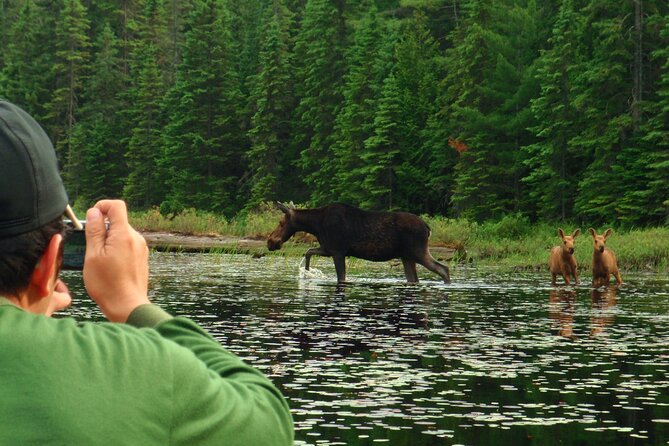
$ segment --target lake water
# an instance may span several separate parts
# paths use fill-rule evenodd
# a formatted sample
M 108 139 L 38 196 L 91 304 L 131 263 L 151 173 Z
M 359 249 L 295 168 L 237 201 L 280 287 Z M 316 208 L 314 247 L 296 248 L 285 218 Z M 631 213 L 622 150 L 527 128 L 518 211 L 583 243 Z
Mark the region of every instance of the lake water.
M 336 286 L 336 276 L 330 259 L 314 258 L 313 266 L 322 269 L 324 278 L 301 278 L 298 259 L 273 256 L 254 259 L 247 255 L 151 253 L 151 299 L 174 314 L 190 316 L 215 336 L 221 343 L 270 376 L 288 399 L 295 421 L 297 445 L 563 445 L 645 445 L 669 443 L 669 277 L 665 274 L 624 274 L 625 285 L 594 290 L 587 283 L 576 287 L 551 287 L 549 272 L 508 274 L 451 267 L 452 284 L 444 285 L 436 276 L 419 266 L 420 285 L 406 285 L 400 263 L 352 262 L 346 286 Z M 80 273 L 64 272 L 64 277 L 76 299 L 70 314 L 81 320 L 102 320 L 99 312 L 84 296 Z

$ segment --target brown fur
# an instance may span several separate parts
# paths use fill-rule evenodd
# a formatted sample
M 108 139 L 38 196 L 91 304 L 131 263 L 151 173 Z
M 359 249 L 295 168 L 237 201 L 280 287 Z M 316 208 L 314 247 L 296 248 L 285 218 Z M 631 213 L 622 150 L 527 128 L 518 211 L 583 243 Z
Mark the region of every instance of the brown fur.
M 309 270 L 311 257 L 315 255 L 333 257 L 338 282 L 345 282 L 346 274 L 345 257 L 350 256 L 372 261 L 386 261 L 398 258 L 402 260 L 407 281 L 413 283 L 418 282 L 416 264 L 420 264 L 429 270 L 439 275 L 447 284 L 451 281 L 448 267 L 436 261 L 429 252 L 428 243 L 430 228 L 421 218 L 413 214 L 404 212 L 381 212 L 367 211 L 348 205 L 337 203 L 314 209 L 297 209 L 278 202 L 279 209 L 284 213 L 278 225 L 268 237 L 267 246 L 270 251 L 277 250 L 299 230 L 315 235 L 320 245 L 316 248 L 309 248 L 305 254 L 305 269 Z
M 573 276 L 575 284 L 579 284 L 577 265 L 574 255 L 574 247 L 575 239 L 580 233 L 580 229 L 576 229 L 571 236 L 567 236 L 560 227 L 557 231 L 563 242 L 561 246 L 556 246 L 551 249 L 549 260 L 549 266 L 552 277 L 552 285 L 556 285 L 556 281 L 558 274 L 562 275 L 566 285 L 570 285 L 570 276 Z
M 609 284 L 611 274 L 615 277 L 617 285 L 623 283 L 617 264 L 615 253 L 605 246 L 607 238 L 612 234 L 612 229 L 607 229 L 603 235 L 599 235 L 590 227 L 589 232 L 593 239 L 594 248 L 592 265 L 593 281 L 593 286 L 598 287 Z

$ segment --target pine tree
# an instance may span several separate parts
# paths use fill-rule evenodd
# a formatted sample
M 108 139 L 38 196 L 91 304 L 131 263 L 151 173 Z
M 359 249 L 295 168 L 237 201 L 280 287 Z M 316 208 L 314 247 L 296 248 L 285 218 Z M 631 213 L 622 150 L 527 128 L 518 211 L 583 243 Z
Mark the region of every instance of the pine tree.
M 244 198 L 237 195 L 237 183 L 243 171 L 242 155 L 246 148 L 247 143 L 240 125 L 241 100 L 238 79 L 230 43 L 230 24 L 227 12 L 219 1 L 203 0 L 196 5 L 186 21 L 182 61 L 178 68 L 179 76 L 175 85 L 169 93 L 168 107 L 170 112 L 165 141 L 166 151 L 163 162 L 167 173 L 168 196 L 162 206 L 163 210 L 173 212 L 190 207 L 233 215 L 238 210 Z
M 652 54 L 653 58 L 660 66 L 658 83 L 655 101 L 647 105 L 648 112 L 650 117 L 643 126 L 643 150 L 639 152 L 631 169 L 645 184 L 641 187 L 627 189 L 621 204 L 625 219 L 632 223 L 653 224 L 669 224 L 669 14 L 665 14 L 659 21 L 662 25 L 658 47 Z M 643 172 L 642 176 L 637 172 Z
M 10 25 L 3 29 L 6 43 L 2 45 L 2 59 L 0 71 L 0 96 L 19 105 L 43 123 L 46 114 L 45 105 L 50 99 L 50 69 L 53 65 L 53 53 L 44 50 L 44 42 L 50 42 L 53 38 L 47 38 L 46 32 L 48 20 L 43 10 L 32 0 L 27 0 L 16 10 L 6 9 L 8 15 L 12 11 L 11 20 L 9 16 L 5 22 Z
M 300 154 L 299 164 L 304 180 L 310 191 L 310 201 L 314 204 L 322 204 L 336 198 L 332 192 L 332 179 L 335 173 L 332 152 L 334 125 L 337 109 L 341 101 L 341 81 L 344 70 L 342 52 L 345 37 L 342 6 L 327 0 L 308 0 L 299 32 L 296 38 L 295 50 L 297 66 L 296 95 L 299 99 L 295 117 L 294 145 Z
M 456 79 L 449 92 L 456 95 L 451 118 L 462 123 L 462 132 L 455 138 L 469 148 L 458 158 L 453 203 L 462 215 L 479 220 L 501 217 L 510 212 L 517 212 L 523 209 L 523 194 L 520 179 L 524 175 L 522 153 L 520 148 L 533 142 L 531 133 L 526 130 L 533 125 L 529 102 L 538 88 L 534 73 L 533 63 L 538 54 L 540 38 L 538 19 L 540 11 L 531 3 L 526 7 L 520 7 L 512 0 L 507 4 L 488 4 L 484 0 L 472 2 L 473 10 L 459 32 L 456 47 L 451 53 L 451 63 L 456 66 L 450 77 L 462 75 L 464 79 Z M 452 57 L 467 59 L 462 62 Z
M 126 172 L 124 159 L 123 126 L 122 110 L 125 105 L 121 99 L 125 83 L 119 49 L 119 42 L 108 23 L 102 30 L 95 44 L 96 53 L 91 65 L 91 74 L 86 84 L 84 99 L 85 103 L 80 110 L 81 117 L 75 126 L 71 138 L 72 149 L 78 153 L 78 163 L 69 165 L 67 181 L 70 198 L 76 198 L 84 205 L 90 205 L 101 198 L 121 197 Z
M 572 141 L 574 148 L 582 152 L 589 163 L 580 178 L 575 204 L 575 213 L 582 220 L 588 220 L 592 225 L 616 221 L 618 198 L 623 194 L 614 172 L 617 158 L 633 137 L 634 127 L 631 111 L 633 81 L 629 67 L 633 65 L 633 54 L 626 38 L 627 31 L 630 27 L 629 4 L 616 2 L 612 0 L 592 0 L 583 11 L 585 15 L 585 25 L 580 38 L 586 46 L 586 53 L 582 62 L 574 67 L 575 77 L 573 89 L 576 109 L 585 124 Z
M 129 78 L 132 82 L 127 90 L 124 100 L 128 105 L 125 121 L 131 124 L 125 157 L 128 168 L 128 175 L 124 184 L 123 196 L 131 207 L 146 208 L 159 205 L 165 194 L 164 180 L 165 176 L 159 169 L 159 161 L 163 155 L 162 137 L 165 120 L 162 108 L 165 93 L 164 70 L 163 64 L 165 59 L 160 49 L 164 48 L 165 12 L 161 0 L 147 0 L 144 11 L 137 18 L 137 23 L 130 26 L 141 30 L 138 40 L 133 41 L 132 51 L 129 57 Z M 122 39 L 121 52 L 121 61 L 127 60 L 123 54 L 124 44 Z
M 571 94 L 573 79 L 572 66 L 580 62 L 581 52 L 577 38 L 582 32 L 581 16 L 577 13 L 573 0 L 565 0 L 561 6 L 549 42 L 550 47 L 543 52 L 538 62 L 537 76 L 541 84 L 541 94 L 532 101 L 532 109 L 538 125 L 532 129 L 538 139 L 536 143 L 524 147 L 527 157 L 525 162 L 529 169 L 528 175 L 522 180 L 528 184 L 528 193 L 536 213 L 543 219 L 550 221 L 557 219 L 563 220 L 573 217 L 573 204 L 575 197 L 575 187 L 584 168 L 583 161 L 576 150 L 571 146 L 570 141 L 580 125 Z
M 289 167 L 292 160 L 287 158 L 286 148 L 289 144 L 291 124 L 290 120 L 295 101 L 293 95 L 291 57 L 292 41 L 290 33 L 292 25 L 292 14 L 285 5 L 283 0 L 273 0 L 272 4 L 266 9 L 262 27 L 264 31 L 260 43 L 260 70 L 254 78 L 254 85 L 251 97 L 251 104 L 255 111 L 248 134 L 252 144 L 246 155 L 251 173 L 251 193 L 246 208 L 251 210 L 263 201 L 290 198 L 285 192 L 290 191 L 291 176 Z
M 239 0 L 228 0 L 228 8 L 230 12 L 231 46 L 233 53 L 237 54 L 235 70 L 238 74 L 240 81 L 240 90 L 244 96 L 248 97 L 253 86 L 253 76 L 263 67 L 259 60 L 262 50 L 261 43 L 262 33 L 268 31 L 265 29 L 267 9 L 274 7 L 274 2 Z M 286 8 L 284 0 L 281 7 Z
M 56 25 L 55 45 L 56 45 L 55 61 L 52 71 L 55 82 L 55 88 L 47 107 L 52 139 L 60 158 L 65 166 L 79 163 L 77 152 L 71 150 L 70 137 L 76 121 L 78 107 L 84 79 L 88 69 L 90 44 L 88 36 L 88 32 L 90 27 L 86 9 L 80 0 L 64 0 L 62 9 Z
M 437 79 L 440 77 L 435 64 L 437 54 L 437 46 L 426 25 L 426 18 L 420 14 L 405 23 L 406 30 L 396 46 L 395 55 L 396 62 L 393 71 L 400 89 L 402 108 L 399 124 L 403 135 L 400 148 L 401 161 L 396 171 L 398 186 L 398 191 L 394 201 L 399 208 L 416 213 L 425 213 L 429 207 L 428 199 L 429 193 L 426 187 L 426 180 L 432 159 L 431 154 L 425 150 L 425 130 L 429 117 L 434 114 L 437 95 Z
M 335 178 L 333 182 L 336 196 L 341 201 L 356 205 L 362 202 L 367 192 L 356 186 L 362 182 L 367 166 L 362 160 L 366 140 L 374 134 L 374 117 L 383 82 L 388 73 L 386 60 L 392 57 L 383 47 L 383 31 L 374 2 L 367 1 L 362 8 L 366 13 L 354 31 L 353 44 L 347 55 L 348 71 L 344 77 L 343 104 L 337 115 L 335 125 L 335 142 L 332 148 L 336 163 Z

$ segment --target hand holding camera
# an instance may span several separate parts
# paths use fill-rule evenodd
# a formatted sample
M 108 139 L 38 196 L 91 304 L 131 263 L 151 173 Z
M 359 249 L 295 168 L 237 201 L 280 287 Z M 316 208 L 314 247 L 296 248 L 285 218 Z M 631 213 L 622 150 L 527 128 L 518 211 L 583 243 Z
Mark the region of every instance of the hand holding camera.
M 145 239 L 128 224 L 126 204 L 120 200 L 103 200 L 87 211 L 84 230 L 74 230 L 68 236 L 65 248 L 63 268 L 68 269 L 83 269 L 84 284 L 88 293 L 109 320 L 115 322 L 125 322 L 130 313 L 139 305 L 148 304 L 148 249 Z M 71 216 L 73 222 L 77 219 Z

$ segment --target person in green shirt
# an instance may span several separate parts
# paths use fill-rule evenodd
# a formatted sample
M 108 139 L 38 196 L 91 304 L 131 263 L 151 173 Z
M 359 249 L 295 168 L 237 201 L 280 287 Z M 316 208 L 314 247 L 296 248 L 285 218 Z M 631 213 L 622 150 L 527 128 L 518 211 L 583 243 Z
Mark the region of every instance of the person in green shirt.
M 51 314 L 72 304 L 67 286 L 59 279 L 64 233 L 63 215 L 68 203 L 52 143 L 36 121 L 16 105 L 0 100 L 0 445 L 293 445 L 294 426 L 286 400 L 269 379 L 223 347 L 194 322 L 186 318 L 173 317 L 148 300 L 148 249 L 144 238 L 129 225 L 124 201 L 102 200 L 86 212 L 86 248 L 83 277 L 87 292 L 110 322 L 100 323 L 78 322 L 71 318 L 50 318 Z

